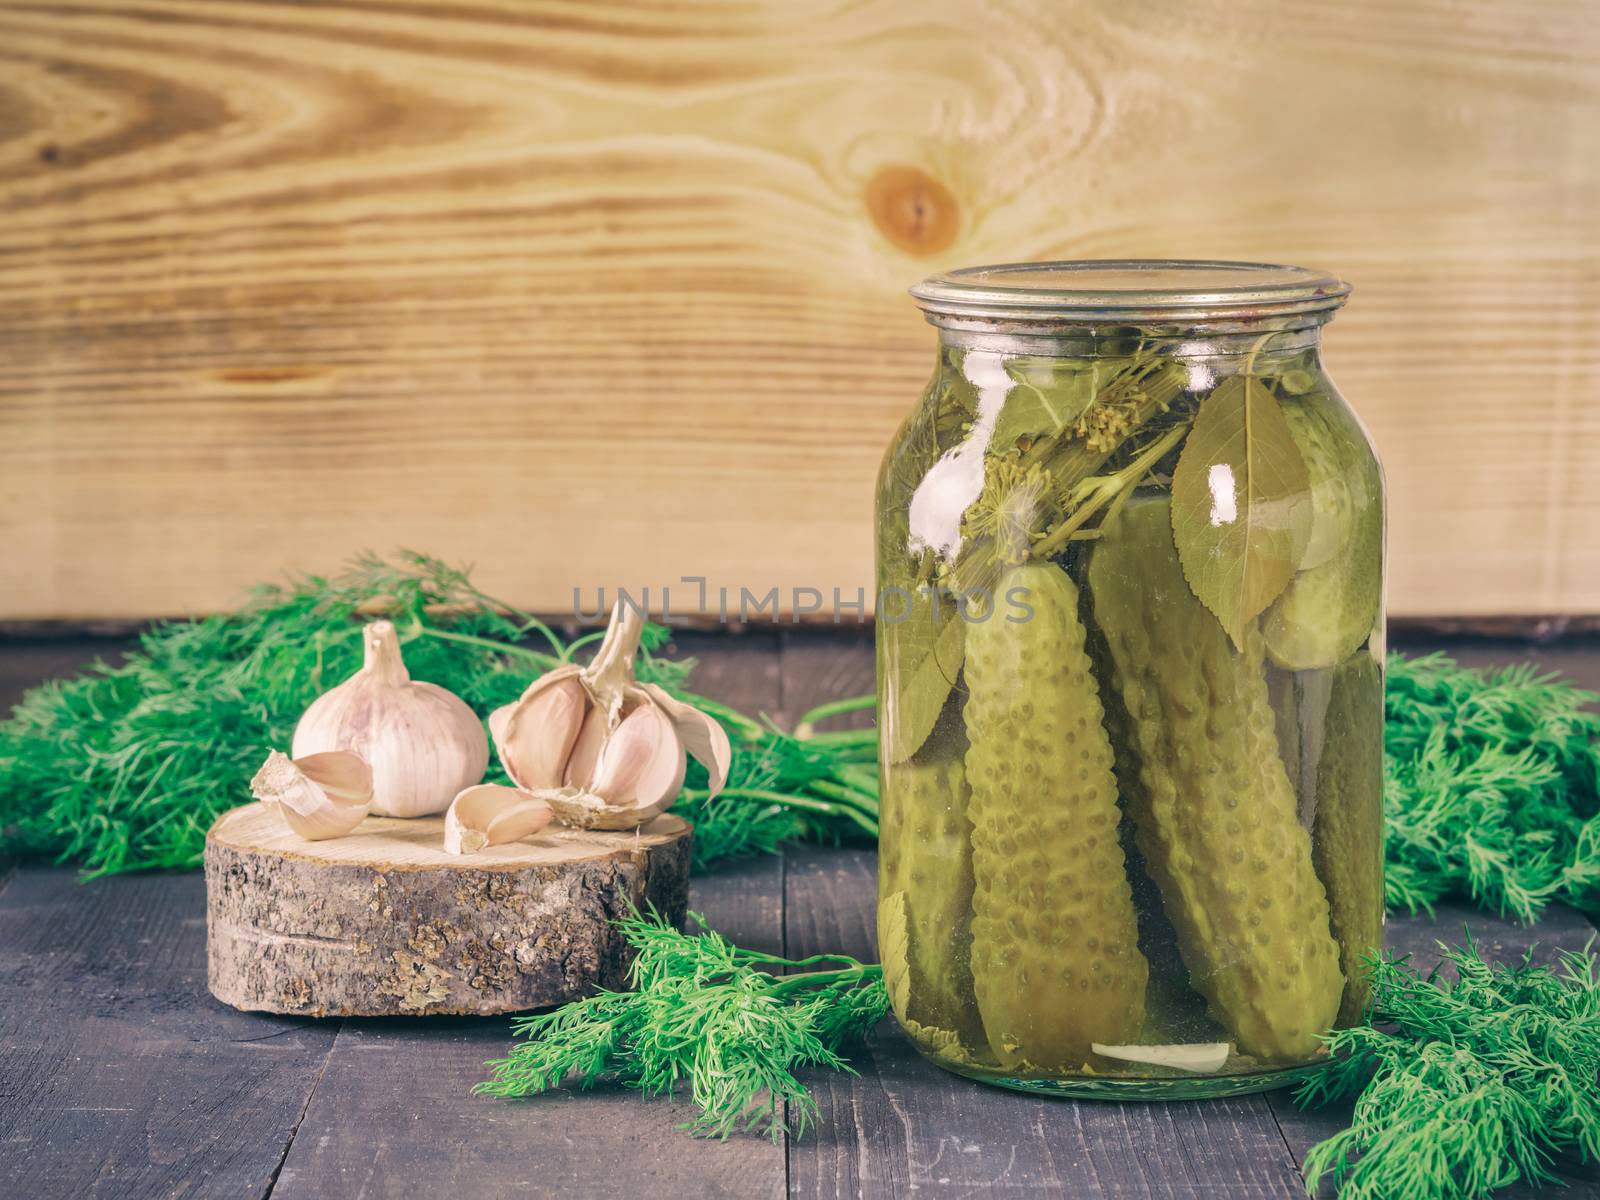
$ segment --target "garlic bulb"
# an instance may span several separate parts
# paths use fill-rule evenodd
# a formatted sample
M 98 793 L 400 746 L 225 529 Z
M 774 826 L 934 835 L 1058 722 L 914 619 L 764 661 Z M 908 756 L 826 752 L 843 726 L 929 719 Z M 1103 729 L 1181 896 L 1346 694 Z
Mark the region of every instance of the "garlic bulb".
M 295 758 L 322 751 L 351 750 L 365 759 L 372 769 L 374 814 L 396 817 L 414 817 L 444 812 L 459 791 L 480 781 L 488 763 L 488 743 L 481 724 L 471 709 L 454 694 L 433 684 L 411 680 L 403 662 L 393 624 L 377 620 L 364 629 L 365 662 L 360 671 L 313 702 L 296 727 L 291 748 Z
M 516 841 L 539 831 L 549 824 L 554 814 L 547 802 L 519 789 L 493 785 L 478 785 L 464 790 L 454 798 L 445 816 L 444 851 L 453 854 L 471 853 L 488 846 Z
M 368 814 L 372 801 L 372 773 L 360 755 L 347 751 L 319 753 L 292 760 L 281 752 L 272 751 L 249 785 L 256 798 L 276 810 L 293 832 L 308 841 L 340 837 L 352 831 Z
M 580 827 L 610 830 L 636 828 L 666 808 L 681 790 L 689 754 L 707 767 L 713 796 L 725 783 L 732 751 L 724 728 L 706 713 L 675 699 L 655 685 L 638 685 L 634 673 L 634 658 L 643 629 L 643 615 L 619 602 L 594 661 L 586 668 L 569 665 L 550 671 L 531 684 L 517 701 L 494 712 L 488 721 L 501 762 L 517 787 L 548 803 L 563 822 Z

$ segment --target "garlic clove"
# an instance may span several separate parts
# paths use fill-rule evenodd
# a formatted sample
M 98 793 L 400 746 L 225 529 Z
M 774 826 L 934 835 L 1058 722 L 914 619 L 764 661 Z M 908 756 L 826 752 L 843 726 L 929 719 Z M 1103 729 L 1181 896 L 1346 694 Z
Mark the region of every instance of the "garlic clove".
M 350 751 L 333 751 L 308 755 L 293 761 L 303 774 L 318 785 L 333 803 L 345 805 L 369 805 L 373 795 L 373 775 L 370 767 L 360 755 Z
M 645 624 L 643 613 L 619 600 L 597 652 L 587 667 L 562 666 L 535 681 L 516 702 L 492 713 L 488 724 L 503 766 L 517 787 L 547 798 L 563 821 L 586 828 L 623 829 L 637 827 L 670 805 L 682 788 L 689 751 L 708 768 L 713 795 L 725 785 L 732 752 L 726 732 L 716 720 L 654 686 L 641 687 L 635 679 L 634 664 Z
M 490 737 L 497 755 L 504 759 L 503 746 L 506 732 L 516 708 L 516 701 L 493 710 L 489 715 L 487 721 Z
M 352 751 L 323 752 L 292 760 L 279 751 L 272 751 L 249 785 L 255 798 L 275 809 L 293 832 L 306 840 L 324 840 L 347 835 L 367 816 L 372 804 L 372 772 L 364 760 Z
M 583 787 L 592 779 L 600 753 L 610 731 L 610 722 L 604 710 L 597 706 L 590 708 L 571 752 L 560 783 L 569 786 Z
M 602 797 L 615 808 L 632 810 L 637 824 L 663 810 L 680 792 L 686 768 L 686 751 L 669 716 L 648 701 L 630 712 L 602 746 L 588 790 Z
M 583 788 L 569 786 L 556 789 L 540 789 L 535 795 L 548 803 L 562 823 L 575 828 L 603 831 L 623 831 L 637 828 L 653 817 L 654 812 L 641 817 L 635 808 L 615 806 L 605 798 Z
M 1110 1045 L 1091 1043 L 1091 1052 L 1106 1058 L 1143 1064 L 1163 1066 L 1194 1073 L 1214 1073 L 1224 1066 L 1232 1048 L 1231 1043 L 1207 1043 L 1148 1045 Z
M 589 699 L 575 669 L 560 668 L 532 684 L 514 704 L 496 711 L 489 720 L 501 761 L 517 786 L 526 788 L 559 786 L 563 781 L 564 770 L 583 725 Z
M 527 791 L 495 785 L 477 785 L 465 789 L 456 796 L 445 815 L 444 850 L 452 854 L 473 853 L 488 846 L 517 841 L 541 830 L 552 820 L 554 813 L 550 804 Z
M 731 745 L 725 729 L 716 719 L 690 704 L 677 700 L 658 685 L 644 684 L 643 689 L 671 720 L 687 752 L 708 770 L 710 794 L 714 797 L 725 784 L 731 764 Z

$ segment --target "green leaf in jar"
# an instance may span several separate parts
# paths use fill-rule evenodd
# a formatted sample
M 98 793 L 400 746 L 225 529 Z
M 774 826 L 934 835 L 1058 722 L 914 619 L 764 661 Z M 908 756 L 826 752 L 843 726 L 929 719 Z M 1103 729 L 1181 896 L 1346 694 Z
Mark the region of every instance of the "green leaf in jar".
M 959 362 L 936 379 L 922 406 L 910 418 L 884 465 L 879 487 L 877 656 L 883 743 L 894 763 L 910 757 L 928 737 L 960 671 L 965 637 L 953 597 L 932 594 L 933 552 L 911 539 L 909 510 L 913 495 L 941 456 L 941 444 L 959 435 L 963 393 L 952 373 L 959 371 Z
M 878 677 L 894 690 L 880 707 L 881 736 L 889 762 L 902 762 L 911 757 L 929 737 L 960 672 L 964 658 L 966 621 L 958 615 L 956 599 L 950 595 L 925 589 L 908 598 L 881 596 L 880 605 L 911 605 L 908 617 L 894 622 L 880 615 L 878 642 Z
M 1185 578 L 1196 596 L 1217 618 L 1237 646 L 1242 644 L 1246 626 L 1284 590 L 1298 567 L 1310 537 L 1312 515 L 1308 469 L 1274 397 L 1257 377 L 1239 374 L 1223 381 L 1201 404 L 1173 475 L 1171 511 L 1174 540 Z
M 1075 424 L 1094 401 L 1100 385 L 1099 360 L 1061 359 L 1008 364 L 1007 372 L 1015 384 L 1007 396 L 996 423 L 990 443 L 991 449 L 998 451 L 1017 447 L 1020 441 L 1059 435 Z

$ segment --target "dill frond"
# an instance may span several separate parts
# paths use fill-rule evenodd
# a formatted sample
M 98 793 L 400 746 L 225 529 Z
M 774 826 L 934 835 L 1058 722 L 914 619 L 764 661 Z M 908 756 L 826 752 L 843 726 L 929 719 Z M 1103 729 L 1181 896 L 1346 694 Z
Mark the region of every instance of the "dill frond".
M 797 961 L 740 949 L 709 928 L 697 913 L 689 916 L 706 931 L 698 936 L 681 933 L 655 915 L 635 915 L 617 922 L 635 952 L 628 992 L 606 992 L 512 1023 L 519 1040 L 506 1058 L 487 1063 L 492 1075 L 474 1090 L 504 1097 L 526 1097 L 572 1082 L 583 1088 L 609 1078 L 650 1095 L 665 1095 L 685 1088 L 700 1114 L 684 1127 L 697 1135 L 724 1138 L 735 1132 L 764 1131 L 778 1141 L 788 1132 L 799 1136 L 816 1116 L 816 1103 L 794 1072 L 810 1065 L 852 1072 L 842 1053 L 889 1011 L 881 968 L 838 954 Z
M 1484 907 L 1531 923 L 1553 899 L 1595 912 L 1600 892 L 1600 714 L 1592 711 L 1600 696 L 1526 664 L 1491 670 L 1464 669 L 1440 653 L 1413 659 L 1390 655 L 1386 688 L 1385 848 L 1387 902 L 1391 909 L 1428 910 L 1445 894 L 1462 893 Z
M 1533 965 L 1528 958 L 1513 966 L 1486 963 L 1470 940 L 1461 948 L 1444 947 L 1441 965 L 1424 978 L 1399 958 L 1372 959 L 1374 993 L 1368 1024 L 1336 1032 L 1325 1039 L 1336 1062 L 1301 1086 L 1297 1098 L 1306 1105 L 1357 1094 L 1351 1127 L 1311 1148 L 1304 1164 L 1308 1191 L 1331 1174 L 1342 1200 L 1473 1200 L 1517 1181 L 1554 1182 L 1552 1163 L 1558 1154 L 1575 1152 L 1590 1161 L 1600 1156 L 1600 975 L 1593 952 L 1563 953 L 1556 968 Z

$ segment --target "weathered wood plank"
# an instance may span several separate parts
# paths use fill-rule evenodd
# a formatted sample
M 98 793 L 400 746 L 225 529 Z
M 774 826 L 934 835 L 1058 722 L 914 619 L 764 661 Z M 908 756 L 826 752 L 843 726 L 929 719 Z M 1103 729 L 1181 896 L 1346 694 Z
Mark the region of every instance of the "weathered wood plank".
M 783 717 L 790 728 L 809 708 L 822 703 L 873 693 L 876 682 L 871 624 L 834 631 L 810 630 L 785 634 L 782 645 Z M 823 728 L 830 729 L 870 728 L 875 717 L 870 711 L 843 715 L 830 720 Z
M 1600 637 L 1589 635 L 1566 637 L 1550 642 L 1511 638 L 1482 639 L 1408 633 L 1391 637 L 1389 644 L 1392 649 L 1418 655 L 1440 650 L 1450 655 L 1464 666 L 1476 668 L 1501 667 L 1523 662 L 1535 663 L 1542 672 L 1559 671 L 1586 689 L 1600 691 Z
M 674 633 L 669 649 L 673 657 L 693 657 L 697 662 L 689 685 L 696 692 L 728 703 L 753 716 L 778 713 L 782 700 L 782 634 L 770 629 L 742 629 L 735 631 L 706 632 L 681 630 Z
M 667 1196 L 778 1197 L 784 1190 L 783 1148 L 759 1136 L 706 1143 L 676 1128 L 695 1114 L 685 1099 L 648 1101 L 624 1087 L 603 1086 L 586 1093 L 573 1088 L 516 1103 L 470 1093 L 485 1074 L 484 1061 L 505 1055 L 512 1041 L 507 1018 L 435 1020 L 353 1020 L 346 1022 L 273 1194 L 275 1200 L 313 1200 L 447 1190 L 454 1195 L 485 1198 L 622 1193 L 648 1180 L 651 1190 Z M 740 943 L 776 952 L 780 944 L 781 861 L 769 857 L 694 882 L 690 902 Z
M 199 873 L 113 878 L 82 885 L 70 868 L 22 867 L 0 894 L 0 1194 L 13 1196 L 214 1197 L 233 1199 L 266 1195 L 334 1040 L 331 1024 L 235 1012 L 211 999 L 205 988 L 204 885 Z
M 1065 1196 L 1270 1197 L 1287 1199 L 1303 1195 L 1300 1179 L 1263 1096 L 1176 1105 L 1087 1103 L 1043 1099 L 985 1087 L 945 1072 L 922 1059 L 889 1020 L 873 1034 L 858 1061 L 861 1077 L 819 1071 L 811 1081 L 823 1115 L 814 1131 L 789 1146 L 790 1194 L 801 1196 L 945 1196 L 1022 1192 Z M 866 851 L 807 850 L 791 853 L 785 891 L 785 924 L 789 954 L 798 956 L 829 949 L 874 958 L 875 855 Z
M 1453 901 L 1441 904 L 1432 918 L 1425 915 L 1390 917 L 1386 929 L 1386 948 L 1409 955 L 1420 970 L 1430 970 L 1439 960 L 1437 945 L 1440 941 L 1459 945 L 1468 929 L 1485 959 L 1518 962 L 1531 947 L 1536 961 L 1552 962 L 1560 950 L 1581 950 L 1596 931 L 1584 915 L 1564 905 L 1552 905 L 1538 924 L 1531 927 L 1495 917 L 1468 904 Z M 1309 1147 L 1349 1126 L 1350 1106 L 1342 1103 L 1306 1110 L 1294 1103 L 1291 1092 L 1278 1092 L 1271 1095 L 1272 1111 L 1297 1163 L 1303 1163 Z M 1561 1195 L 1600 1196 L 1600 1164 L 1571 1162 L 1561 1163 L 1562 1172 L 1576 1185 Z M 1495 1193 L 1498 1200 L 1530 1200 L 1551 1195 L 1550 1190 L 1521 1186 Z M 1333 1188 L 1326 1184 L 1319 1194 L 1332 1200 Z
M 169 613 L 225 607 L 269 564 L 328 570 L 354 547 L 411 545 L 484 563 L 489 590 L 555 612 L 598 581 L 671 584 L 687 569 L 729 586 L 869 586 L 871 485 L 883 448 L 929 372 L 932 345 L 903 288 L 931 270 L 964 263 L 1136 253 L 1303 259 L 1347 273 L 1359 290 L 1329 335 L 1334 369 L 1386 452 L 1394 502 L 1392 598 L 1396 612 L 1599 612 L 1600 408 L 1583 401 L 1600 365 L 1592 196 L 1600 177 L 1600 29 L 1586 0 L 1336 0 L 1310 7 L 1263 0 L 1132 6 L 1117 0 L 972 5 L 728 3 L 657 6 L 492 0 L 472 4 L 226 5 L 181 0 L 0 5 L 0 209 L 0 541 L 0 616 Z
M 651 1192 L 669 1196 L 777 1197 L 785 1191 L 783 1147 L 759 1136 L 705 1143 L 676 1128 L 695 1113 L 686 1099 L 647 1101 L 628 1089 L 565 1090 L 518 1103 L 470 1094 L 473 1084 L 485 1077 L 484 1061 L 503 1056 L 512 1042 L 508 1019 L 442 1021 L 349 1021 L 343 1028 L 274 1193 L 274 1200 L 293 1200 L 437 1190 L 478 1198 L 626 1193 L 648 1181 Z M 782 859 L 771 857 L 737 865 L 691 882 L 690 904 L 739 944 L 776 953 L 782 949 Z M 753 638 L 720 642 L 694 679 L 697 689 L 747 711 L 776 710 L 779 697 L 775 639 Z M 713 649 L 685 635 L 679 647 Z

